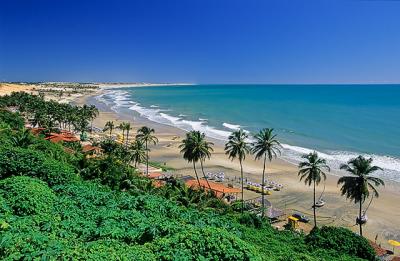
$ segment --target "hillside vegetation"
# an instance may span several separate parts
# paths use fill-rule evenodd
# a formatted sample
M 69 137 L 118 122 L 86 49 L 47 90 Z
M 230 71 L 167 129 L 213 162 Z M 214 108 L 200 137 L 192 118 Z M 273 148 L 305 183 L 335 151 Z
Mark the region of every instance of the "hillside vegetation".
M 115 151 L 98 158 L 86 159 L 77 148 L 74 154 L 66 153 L 62 145 L 52 143 L 23 129 L 24 122 L 21 115 L 2 109 L 0 115 L 0 259 L 5 260 L 184 260 L 350 260 L 375 259 L 373 250 L 365 239 L 343 228 L 324 228 L 315 230 L 308 236 L 290 231 L 278 231 L 272 228 L 267 221 L 247 213 L 242 214 L 210 194 L 188 188 L 176 180 L 171 180 L 161 188 L 155 188 L 148 179 L 138 175 L 136 170 L 121 159 Z M 3 107 L 7 107 L 7 102 L 3 100 Z

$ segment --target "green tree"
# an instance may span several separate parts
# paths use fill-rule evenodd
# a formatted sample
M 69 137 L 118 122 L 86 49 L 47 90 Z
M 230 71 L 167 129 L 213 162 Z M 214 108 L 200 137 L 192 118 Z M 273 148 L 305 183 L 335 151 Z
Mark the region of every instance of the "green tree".
M 132 128 L 131 129 L 131 125 L 128 121 L 125 125 L 126 137 L 126 141 L 125 139 L 126 145 L 127 146 L 128 146 L 129 136 L 130 131 Z
M 144 162 L 146 159 L 146 150 L 145 146 L 143 142 L 139 140 L 135 140 L 130 146 L 129 148 L 130 160 L 134 162 L 134 165 L 136 169 L 138 163 Z
M 121 130 L 122 130 L 122 134 L 123 140 L 124 142 L 125 136 L 125 128 L 126 130 L 125 126 L 126 124 L 127 123 L 124 122 L 120 123 L 120 124 L 117 128 Z
M 109 131 L 109 138 L 111 139 L 112 132 L 114 128 L 114 122 L 112 121 L 107 121 L 103 130 L 104 131 Z
M 21 147 L 26 148 L 30 145 L 34 143 L 34 137 L 31 133 L 29 129 L 21 129 L 23 130 L 18 131 L 12 136 L 11 140 L 13 145 L 17 147 Z
M 280 148 L 282 147 L 280 143 L 276 138 L 276 134 L 273 134 L 273 129 L 266 128 L 257 133 L 254 137 L 256 141 L 252 145 L 252 152 L 255 156 L 256 161 L 263 158 L 263 162 L 262 185 L 262 217 L 264 217 L 265 211 L 265 197 L 264 193 L 265 181 L 265 177 L 266 161 L 267 159 L 271 162 L 273 158 L 277 158 L 277 155 L 281 153 Z
M 211 189 L 210 185 L 206 176 L 204 172 L 203 162 L 207 158 L 211 158 L 211 153 L 213 150 L 212 145 L 214 144 L 205 140 L 205 134 L 198 131 L 191 131 L 186 134 L 186 139 L 184 139 L 179 147 L 181 149 L 181 153 L 183 153 L 183 158 L 189 162 L 193 162 L 193 167 L 199 186 L 200 186 L 198 175 L 196 169 L 196 162 L 200 162 L 203 175 L 206 181 L 209 188 Z
M 317 152 L 313 152 L 302 156 L 303 159 L 306 159 L 306 161 L 300 162 L 298 166 L 299 170 L 298 174 L 300 177 L 300 181 L 304 180 L 305 184 L 309 186 L 313 185 L 313 207 L 314 223 L 314 227 L 318 226 L 317 225 L 316 208 L 315 203 L 316 205 L 316 186 L 320 183 L 322 179 L 326 181 L 326 175 L 323 170 L 325 169 L 329 171 L 330 169 L 328 165 L 326 164 L 326 160 L 319 158 Z
M 145 143 L 146 155 L 146 175 L 148 175 L 149 157 L 149 149 L 148 147 L 149 143 L 153 143 L 155 146 L 158 142 L 158 138 L 153 135 L 155 132 L 155 130 L 146 126 L 144 126 L 140 128 L 137 133 L 136 138 L 144 143 Z
M 376 187 L 381 185 L 385 185 L 383 180 L 376 177 L 370 176 L 373 172 L 375 172 L 382 169 L 378 166 L 374 166 L 371 164 L 373 160 L 372 158 L 367 159 L 360 155 L 356 158 L 349 160 L 346 164 L 342 164 L 340 168 L 353 175 L 351 176 L 344 176 L 338 179 L 338 185 L 342 185 L 341 190 L 341 194 L 345 196 L 356 204 L 359 203 L 359 215 L 357 223 L 359 224 L 360 234 L 362 237 L 362 205 L 366 198 L 368 198 L 371 190 L 374 197 L 380 197 Z
M 241 193 L 242 207 L 241 209 L 243 213 L 244 209 L 244 203 L 243 194 L 244 188 L 243 181 L 244 183 L 243 172 L 243 166 L 242 164 L 245 159 L 246 155 L 250 153 L 251 147 L 250 149 L 250 144 L 247 142 L 248 136 L 244 131 L 240 129 L 241 130 L 235 131 L 229 136 L 228 141 L 225 146 L 225 152 L 232 161 L 237 158 L 239 159 L 241 176 Z

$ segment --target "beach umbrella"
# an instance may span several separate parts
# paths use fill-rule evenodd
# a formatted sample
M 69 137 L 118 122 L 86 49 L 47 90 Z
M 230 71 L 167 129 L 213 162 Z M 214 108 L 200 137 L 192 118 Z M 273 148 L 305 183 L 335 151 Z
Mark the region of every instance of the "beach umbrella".
M 399 242 L 395 240 L 388 240 L 388 243 L 393 246 L 393 253 L 394 251 L 394 247 L 399 247 L 400 246 L 400 242 Z

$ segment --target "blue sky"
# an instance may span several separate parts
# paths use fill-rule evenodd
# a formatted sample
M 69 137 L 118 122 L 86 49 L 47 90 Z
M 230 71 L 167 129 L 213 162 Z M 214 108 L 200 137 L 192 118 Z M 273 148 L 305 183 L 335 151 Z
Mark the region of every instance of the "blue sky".
M 0 81 L 120 81 L 223 83 L 400 83 L 400 1 L 302 0 L 285 1 L 227 0 L 158 0 L 126 1 L 22 0 L 2 0 L 0 10 Z

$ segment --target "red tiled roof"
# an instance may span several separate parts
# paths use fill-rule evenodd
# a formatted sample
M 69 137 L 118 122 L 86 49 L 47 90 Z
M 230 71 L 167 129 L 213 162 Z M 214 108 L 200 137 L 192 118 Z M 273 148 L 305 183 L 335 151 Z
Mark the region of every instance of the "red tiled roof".
M 98 152 L 103 150 L 99 147 L 90 145 L 84 145 L 82 149 L 83 154 L 84 153 L 92 151 Z
M 217 196 L 222 196 L 222 194 L 226 193 L 230 194 L 231 193 L 240 193 L 241 191 L 240 189 L 236 188 L 232 188 L 224 186 L 223 184 L 209 181 L 210 188 L 215 192 L 216 192 Z M 195 180 L 190 180 L 186 181 L 186 185 L 190 187 L 197 188 L 199 187 L 197 180 L 193 179 Z M 199 180 L 200 184 L 200 188 L 201 187 L 206 190 L 209 190 L 209 188 L 206 180 Z

